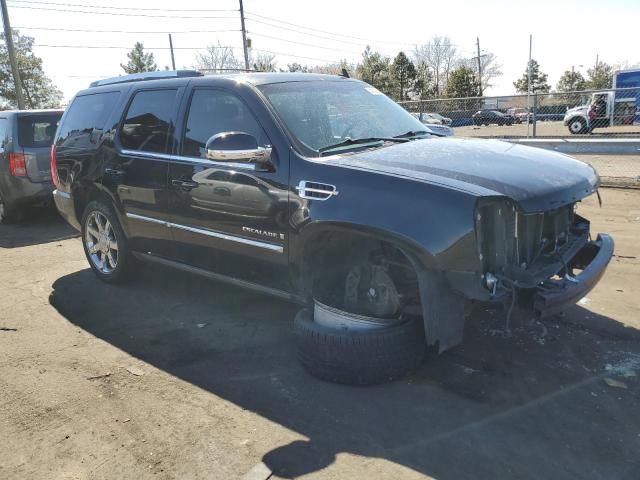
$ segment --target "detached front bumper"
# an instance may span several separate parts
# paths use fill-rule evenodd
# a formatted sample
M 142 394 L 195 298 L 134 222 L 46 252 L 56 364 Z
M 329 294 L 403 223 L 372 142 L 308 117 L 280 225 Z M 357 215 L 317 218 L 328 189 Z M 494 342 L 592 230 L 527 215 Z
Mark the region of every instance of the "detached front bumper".
M 543 281 L 538 287 L 533 299 L 533 308 L 540 317 L 546 317 L 558 313 L 574 304 L 588 293 L 598 282 L 604 273 L 614 251 L 614 242 L 611 236 L 604 234 L 599 234 L 596 240 L 589 242 L 581 248 L 569 263 L 573 268 L 582 269 L 581 273 L 573 277 L 566 275 L 561 278 L 553 278 Z

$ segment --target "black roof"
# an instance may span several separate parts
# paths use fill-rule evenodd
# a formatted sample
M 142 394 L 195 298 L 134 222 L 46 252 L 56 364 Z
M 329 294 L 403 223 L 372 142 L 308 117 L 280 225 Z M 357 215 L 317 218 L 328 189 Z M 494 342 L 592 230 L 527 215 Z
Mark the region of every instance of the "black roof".
M 215 76 L 229 78 L 236 80 L 243 80 L 254 85 L 259 85 L 275 83 L 313 81 L 327 81 L 348 80 L 348 78 L 343 76 L 335 75 L 295 72 L 258 72 L 254 73 L 232 74 Z M 210 76 L 204 78 L 212 78 Z
M 200 72 L 193 70 L 179 70 L 177 71 L 165 71 L 147 72 L 113 77 L 92 82 L 89 87 L 99 87 L 111 85 L 166 80 L 174 80 L 181 79 L 207 83 L 216 79 L 229 79 L 237 81 L 243 81 L 255 85 L 259 85 L 273 83 L 306 81 L 327 81 L 346 80 L 346 77 L 335 75 L 317 74 L 296 72 L 292 73 L 286 72 L 234 73 L 228 74 L 204 75 Z
M 118 90 L 136 85 L 147 87 L 151 85 L 158 86 L 178 86 L 187 82 L 191 82 L 198 85 L 211 85 L 231 87 L 239 82 L 256 86 L 277 83 L 323 81 L 346 81 L 359 82 L 361 81 L 337 75 L 318 74 L 295 72 L 265 72 L 204 75 L 196 71 L 160 71 L 143 74 L 126 75 L 93 82 L 89 88 L 78 92 L 77 95 L 83 95 L 101 92 Z
M 8 110 L 0 111 L 0 115 L 19 114 L 21 115 L 26 114 L 33 114 L 35 115 L 52 113 L 53 114 L 59 113 L 60 114 L 64 113 L 64 109 L 34 109 L 32 110 Z

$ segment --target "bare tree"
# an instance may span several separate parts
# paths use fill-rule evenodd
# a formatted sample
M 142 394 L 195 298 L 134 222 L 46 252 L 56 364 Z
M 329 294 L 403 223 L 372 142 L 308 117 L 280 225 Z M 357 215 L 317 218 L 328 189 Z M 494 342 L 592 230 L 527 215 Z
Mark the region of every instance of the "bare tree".
M 263 52 L 259 52 L 255 57 L 251 54 L 250 62 L 254 70 L 261 72 L 275 72 L 277 64 L 275 55 L 269 53 Z
M 426 65 L 433 74 L 434 82 L 434 90 L 436 95 L 442 94 L 445 90 L 449 74 L 458 64 L 459 59 L 456 47 L 452 43 L 451 39 L 446 36 L 434 36 L 429 42 L 415 47 L 413 54 L 415 64 L 421 64 Z
M 209 71 L 214 73 L 229 70 L 241 69 L 242 65 L 235 55 L 232 48 L 226 46 L 222 46 L 218 41 L 218 45 L 208 45 L 205 51 L 201 52 L 196 55 L 196 69 Z
M 498 63 L 496 55 L 492 53 L 487 53 L 480 56 L 482 90 L 484 91 L 493 86 L 492 80 L 497 77 L 502 75 L 502 65 Z M 459 65 L 463 65 L 474 71 L 477 77 L 478 72 L 477 57 L 472 57 L 472 58 L 461 60 Z
M 338 63 L 331 63 L 323 65 L 315 65 L 309 70 L 313 73 L 327 74 L 336 75 L 341 75 L 344 69 L 351 76 L 356 76 L 356 65 L 352 63 L 349 63 L 345 58 Z

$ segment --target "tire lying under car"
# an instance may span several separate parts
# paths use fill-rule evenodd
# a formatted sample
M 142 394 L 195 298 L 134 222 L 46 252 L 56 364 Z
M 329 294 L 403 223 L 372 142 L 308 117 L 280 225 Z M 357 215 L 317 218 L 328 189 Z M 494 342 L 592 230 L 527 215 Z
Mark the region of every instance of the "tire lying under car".
M 328 326 L 314 321 L 313 309 L 303 309 L 297 315 L 294 322 L 294 328 L 298 357 L 305 369 L 313 375 L 323 380 L 344 384 L 365 385 L 380 383 L 398 379 L 415 370 L 422 362 L 426 351 L 423 322 L 421 318 L 412 318 L 395 323 L 389 326 L 377 326 L 370 328 L 353 328 Z M 343 311 L 346 316 L 351 315 Z

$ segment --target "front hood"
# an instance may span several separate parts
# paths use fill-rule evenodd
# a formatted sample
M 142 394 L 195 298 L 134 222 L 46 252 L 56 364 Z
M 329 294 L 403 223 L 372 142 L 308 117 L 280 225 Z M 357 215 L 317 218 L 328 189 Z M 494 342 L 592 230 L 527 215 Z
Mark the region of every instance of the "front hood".
M 565 117 L 570 115 L 571 114 L 583 112 L 587 110 L 587 106 L 577 106 L 572 108 L 571 108 L 566 111 Z
M 524 212 L 544 211 L 574 202 L 594 192 L 600 180 L 592 167 L 568 156 L 551 151 L 494 140 L 477 140 L 448 137 L 417 140 L 350 155 L 328 158 L 327 162 L 337 165 L 408 177 L 465 191 L 480 196 L 506 196 L 516 201 Z

